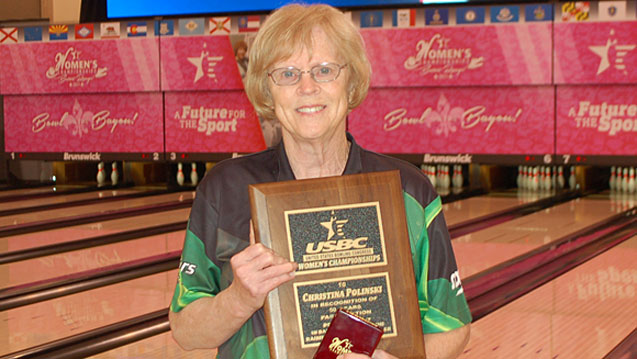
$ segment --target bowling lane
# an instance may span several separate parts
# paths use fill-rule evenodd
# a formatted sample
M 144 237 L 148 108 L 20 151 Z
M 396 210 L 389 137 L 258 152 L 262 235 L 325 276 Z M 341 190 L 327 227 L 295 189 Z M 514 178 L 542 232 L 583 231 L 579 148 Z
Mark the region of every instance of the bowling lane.
M 630 239 L 512 302 L 472 324 L 471 340 L 460 358 L 547 358 L 601 358 L 611 350 L 635 328 L 637 315 L 635 296 L 637 289 L 637 236 Z
M 177 270 L 170 271 L 156 274 L 75 294 L 0 312 L 0 355 L 6 354 L 114 323 L 157 310 L 164 309 L 169 305 L 176 282 Z
M 120 359 L 125 358 L 148 359 L 166 358 L 177 359 L 183 358 L 194 359 L 208 359 L 216 357 L 216 350 L 202 350 L 184 351 L 174 340 L 170 332 L 166 332 L 131 344 L 89 357 L 96 359 Z
M 145 206 L 176 201 L 184 201 L 194 199 L 195 193 L 193 190 L 188 192 L 180 192 L 148 197 L 130 199 L 119 201 L 112 201 L 107 203 L 76 206 L 67 208 L 41 211 L 16 215 L 0 217 L 0 229 L 14 225 L 30 223 L 76 216 L 91 213 L 97 214 L 109 211 Z
M 185 236 L 185 230 L 182 230 L 115 243 L 43 257 L 0 265 L 0 289 L 34 282 L 99 268 L 166 253 L 181 250 Z
M 30 233 L 8 237 L 0 238 L 0 253 L 27 249 L 47 245 L 111 234 L 153 226 L 183 221 L 187 220 L 190 212 L 190 208 L 181 208 L 183 209 L 172 210 L 148 214 L 137 216 L 133 216 L 106 221 L 90 223 L 44 231 Z
M 517 193 L 496 193 L 488 195 L 473 197 L 445 204 L 443 204 L 443 212 L 448 226 L 494 213 L 509 209 L 545 198 L 553 194 L 549 192 L 539 192 L 521 191 Z
M 110 198 L 128 194 L 142 192 L 141 190 L 131 189 L 115 189 L 111 190 L 93 191 L 89 192 L 65 195 L 61 194 L 53 196 L 19 201 L 13 201 L 0 204 L 0 210 L 7 210 L 54 204 L 66 203 L 76 201 L 92 199 Z
M 479 231 L 456 238 L 452 242 L 461 276 L 464 278 L 522 254 L 581 229 L 608 218 L 617 213 L 616 208 L 607 197 L 603 198 L 601 196 L 596 198 L 580 198 Z
M 16 196 L 20 195 L 24 195 L 47 194 L 54 195 L 61 191 L 73 189 L 83 188 L 87 186 L 71 185 L 62 185 L 60 186 L 47 186 L 31 188 L 26 188 L 12 189 L 0 191 L 0 202 L 2 202 L 3 198 Z

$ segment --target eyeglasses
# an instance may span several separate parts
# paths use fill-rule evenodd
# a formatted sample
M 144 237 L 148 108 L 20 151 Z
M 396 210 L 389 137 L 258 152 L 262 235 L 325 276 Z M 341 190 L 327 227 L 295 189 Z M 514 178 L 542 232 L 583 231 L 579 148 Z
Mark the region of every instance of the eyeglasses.
M 348 64 L 341 65 L 333 63 L 329 63 L 325 62 L 314 66 L 309 70 L 303 70 L 293 67 L 277 68 L 267 73 L 276 85 L 283 86 L 288 86 L 293 85 L 299 82 L 303 73 L 309 73 L 313 80 L 319 83 L 323 83 L 336 80 L 340 74 L 342 68 L 346 67 Z

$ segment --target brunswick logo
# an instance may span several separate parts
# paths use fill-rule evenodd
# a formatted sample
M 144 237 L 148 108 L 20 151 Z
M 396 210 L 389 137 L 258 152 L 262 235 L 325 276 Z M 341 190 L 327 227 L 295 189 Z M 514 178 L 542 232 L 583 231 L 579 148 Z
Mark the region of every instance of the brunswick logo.
M 454 48 L 450 46 L 451 39 L 445 37 L 440 34 L 435 34 L 432 38 L 419 41 L 416 46 L 417 54 L 408 58 L 404 63 L 404 69 L 418 71 L 424 76 L 431 74 L 433 78 L 437 80 L 458 78 L 465 71 L 477 69 L 484 65 L 484 57 L 474 57 L 471 48 Z
M 68 83 L 68 87 L 82 87 L 91 82 L 93 80 L 107 76 L 107 67 L 99 67 L 97 59 L 85 59 L 80 56 L 83 53 L 70 46 L 66 52 L 57 53 L 55 57 L 55 65 L 50 67 L 46 73 L 46 77 L 52 80 L 56 80 L 61 84 Z
M 353 205 L 305 210 L 290 211 L 286 212 L 286 223 L 288 230 L 291 251 L 291 255 L 299 265 L 299 271 L 321 270 L 346 266 L 349 267 L 363 265 L 379 265 L 385 262 L 384 244 L 378 203 L 366 203 Z
M 591 51 L 601 58 L 596 75 L 602 74 L 612 66 L 618 71 L 627 76 L 628 72 L 624 59 L 626 55 L 637 47 L 637 44 L 618 44 L 618 40 L 613 38 L 615 34 L 615 30 L 610 30 L 610 36 L 607 40 L 605 45 L 589 46 L 589 50 Z
M 223 58 L 223 56 L 208 56 L 211 54 L 206 50 L 207 44 L 204 43 L 202 51 L 198 57 L 191 57 L 187 58 L 190 63 L 196 67 L 196 71 L 193 83 L 197 82 L 205 75 L 210 78 L 217 82 L 217 79 L 215 71 L 215 67 Z

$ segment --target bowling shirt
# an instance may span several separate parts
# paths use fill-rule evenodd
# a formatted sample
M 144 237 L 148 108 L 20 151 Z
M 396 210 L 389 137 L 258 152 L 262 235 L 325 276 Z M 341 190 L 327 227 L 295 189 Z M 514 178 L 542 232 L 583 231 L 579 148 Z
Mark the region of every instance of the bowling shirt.
M 203 297 L 212 297 L 229 286 L 234 278 L 229 258 L 249 246 L 250 209 L 248 184 L 291 180 L 295 179 L 282 143 L 262 152 L 220 162 L 209 171 L 198 187 L 189 220 L 182 254 L 178 281 L 170 308 L 174 312 L 178 312 L 192 302 Z M 368 151 L 357 145 L 349 133 L 347 138 L 351 143 L 350 151 L 344 174 L 352 174 L 393 170 L 400 170 L 407 222 L 415 274 L 423 333 L 438 333 L 458 328 L 470 322 L 471 316 L 460 281 L 447 227 L 442 212 L 441 200 L 422 171 L 410 163 L 398 159 Z M 269 357 L 269 353 L 263 309 L 259 309 L 227 342 L 218 347 L 218 359 L 263 359 Z

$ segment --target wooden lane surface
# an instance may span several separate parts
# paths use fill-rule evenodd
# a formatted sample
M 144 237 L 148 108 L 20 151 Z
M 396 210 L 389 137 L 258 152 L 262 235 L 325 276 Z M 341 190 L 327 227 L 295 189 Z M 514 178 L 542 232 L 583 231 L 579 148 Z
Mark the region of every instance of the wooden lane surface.
M 57 204 L 90 199 L 110 198 L 133 193 L 143 192 L 144 191 L 133 189 L 125 188 L 123 189 L 115 189 L 72 194 L 65 195 L 61 194 L 42 198 L 18 201 L 12 201 L 4 203 L 3 204 L 0 198 L 0 211 L 25 208 L 44 205 Z
M 50 300 L 0 312 L 0 355 L 3 355 L 107 325 L 131 318 L 136 316 L 165 308 L 169 305 L 176 282 L 177 270 L 156 274 Z
M 99 222 L 89 223 L 50 230 L 46 231 L 42 231 L 7 237 L 0 238 L 0 253 L 22 250 L 47 245 L 111 234 L 153 226 L 183 221 L 187 220 L 190 212 L 190 208 L 179 209 L 122 218 Z
M 92 213 L 98 214 L 102 212 L 150 205 L 169 202 L 189 200 L 194 198 L 195 192 L 184 192 L 172 193 L 148 197 L 129 199 L 122 201 L 113 201 L 95 206 L 94 204 L 77 206 L 59 209 L 48 210 L 9 216 L 0 217 L 0 228 L 13 225 L 57 219 Z
M 18 195 L 46 194 L 54 195 L 60 191 L 72 189 L 83 188 L 87 186 L 60 185 L 62 186 L 47 186 L 31 188 L 24 188 L 0 191 L 0 202 L 2 202 L 3 197 L 12 197 Z
M 7 264 L 0 266 L 0 289 L 63 276 L 75 273 L 108 266 L 180 250 L 182 249 L 185 236 L 185 230 L 150 236 L 106 245 L 78 250 L 27 260 Z
M 490 358 L 494 359 L 525 358 L 553 359 L 574 358 L 602 358 L 635 328 L 637 315 L 637 235 L 612 249 L 594 258 L 472 324 L 471 340 L 460 358 Z
M 582 198 L 571 201 L 473 233 L 454 239 L 452 244 L 458 265 L 460 276 L 464 278 L 541 246 L 562 237 L 610 217 L 621 211 L 624 207 L 613 205 L 606 195 L 606 198 Z
M 186 358 L 191 359 L 210 359 L 216 357 L 216 349 L 185 351 L 174 341 L 170 332 L 166 332 L 134 343 L 89 357 L 95 359 L 120 359 L 124 358 L 151 359 L 167 358 L 176 359 Z
M 516 192 L 508 192 L 494 193 L 486 195 L 469 198 L 445 204 L 443 204 L 443 211 L 447 225 L 449 226 L 480 217 L 530 203 L 554 195 L 553 192 L 546 191 L 542 192 L 520 191 Z

